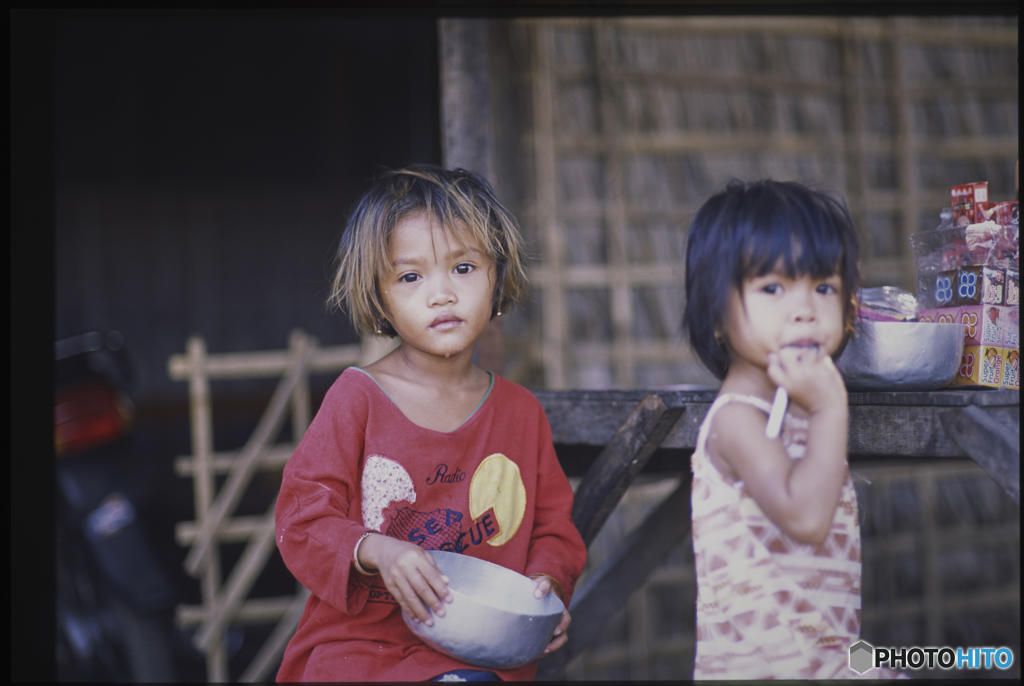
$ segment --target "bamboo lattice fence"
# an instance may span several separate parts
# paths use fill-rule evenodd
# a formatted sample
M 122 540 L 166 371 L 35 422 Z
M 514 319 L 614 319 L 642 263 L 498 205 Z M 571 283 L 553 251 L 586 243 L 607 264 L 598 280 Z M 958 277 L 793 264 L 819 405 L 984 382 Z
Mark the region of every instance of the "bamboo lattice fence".
M 249 592 L 275 550 L 272 500 L 262 516 L 236 515 L 236 509 L 249 483 L 259 470 L 279 473 L 295 448 L 295 441 L 280 444 L 276 440 L 287 417 L 291 421 L 292 437 L 302 437 L 312 418 L 309 373 L 339 371 L 347 366 L 377 359 L 389 344 L 372 338 L 359 345 L 319 347 L 316 340 L 297 330 L 290 337 L 287 351 L 208 354 L 202 337 L 189 338 L 186 354 L 173 356 L 169 362 L 170 377 L 188 382 L 191 423 L 192 454 L 176 460 L 176 473 L 192 479 L 196 520 L 180 523 L 175 531 L 179 543 L 190 547 L 185 562 L 186 571 L 200 580 L 201 606 L 179 606 L 177 616 L 180 626 L 197 626 L 194 643 L 207 657 L 207 675 L 211 681 L 231 681 L 225 643 L 225 629 L 231 624 L 277 624 L 275 629 L 241 677 L 242 681 L 269 680 L 298 621 L 309 593 L 299 585 L 295 594 L 274 598 L 248 598 Z M 272 377 L 281 375 L 281 379 L 254 432 L 239 452 L 213 452 L 213 419 L 210 383 L 213 379 Z M 220 545 L 244 542 L 244 551 L 225 576 L 221 563 Z

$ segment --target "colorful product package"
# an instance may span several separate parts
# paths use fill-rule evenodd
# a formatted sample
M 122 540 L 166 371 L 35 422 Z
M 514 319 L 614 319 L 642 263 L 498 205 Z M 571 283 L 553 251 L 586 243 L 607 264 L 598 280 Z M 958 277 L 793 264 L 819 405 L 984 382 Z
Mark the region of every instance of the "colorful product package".
M 951 208 L 940 213 L 941 221 L 935 229 L 914 234 L 910 238 L 917 270 L 918 321 L 960 323 L 964 330 L 964 350 L 959 373 L 952 386 L 978 386 L 1019 388 L 1019 203 L 1015 201 L 990 202 L 987 182 L 975 182 L 950 187 Z
M 954 323 L 959 321 L 959 308 L 954 307 L 950 308 L 932 308 L 919 311 L 918 321 L 925 322 L 948 323 Z
M 1019 348 L 1011 348 L 1005 349 L 1005 355 L 1003 365 L 1002 386 L 1007 388 L 1018 389 L 1019 391 L 1020 385 L 1019 379 L 1020 373 L 1020 355 Z
M 935 308 L 919 311 L 919 320 L 942 323 L 959 323 L 963 325 L 965 345 L 959 373 L 950 386 L 977 386 L 1019 388 L 1019 307 L 1012 307 L 992 305 L 972 305 L 961 307 Z
M 1003 346 L 1010 348 L 1019 348 L 1019 335 L 1020 331 L 1019 316 L 1019 307 L 1004 307 L 1005 317 L 1003 332 Z
M 973 182 L 952 186 L 950 190 L 951 206 L 954 224 L 965 225 L 985 220 L 979 204 L 988 203 L 988 182 Z
M 961 359 L 961 364 L 956 377 L 950 385 L 955 386 L 978 386 L 999 387 L 1003 386 L 1004 366 L 1008 356 L 1008 349 L 997 346 L 976 346 L 965 346 Z
M 1005 278 L 1005 270 L 998 267 L 980 266 L 959 268 L 954 278 L 955 294 L 955 302 L 960 306 L 982 304 L 1000 305 L 1004 304 Z
M 965 346 L 982 345 L 1009 347 L 1017 347 L 1019 340 L 1019 308 L 994 305 L 972 305 L 960 307 L 927 309 L 919 312 L 919 321 L 946 323 L 958 322 L 963 325 Z
M 926 308 L 978 303 L 983 298 L 999 297 L 1000 301 L 992 304 L 1005 304 L 1006 278 L 1015 278 L 1019 288 L 1019 250 L 1017 227 L 988 222 L 957 228 L 920 232 L 911 236 L 918 276 L 916 297 L 920 306 Z
M 1006 328 L 1006 318 L 1004 308 L 994 305 L 974 305 L 959 308 L 959 320 L 964 327 L 965 341 L 965 346 L 976 345 L 990 345 L 999 346 L 1003 345 L 1004 332 Z
M 1008 306 L 1019 306 L 1019 271 L 1014 269 L 1007 269 L 1004 294 L 1004 304 Z

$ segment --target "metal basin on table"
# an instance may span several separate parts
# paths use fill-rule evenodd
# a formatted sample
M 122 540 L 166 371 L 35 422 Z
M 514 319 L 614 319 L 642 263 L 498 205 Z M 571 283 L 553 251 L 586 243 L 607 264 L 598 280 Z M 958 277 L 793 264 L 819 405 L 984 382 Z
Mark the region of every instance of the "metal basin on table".
M 931 390 L 945 387 L 955 379 L 960 364 L 964 342 L 963 325 L 956 323 L 886 321 L 863 320 L 857 323 L 855 334 L 845 348 L 837 364 L 849 390 Z

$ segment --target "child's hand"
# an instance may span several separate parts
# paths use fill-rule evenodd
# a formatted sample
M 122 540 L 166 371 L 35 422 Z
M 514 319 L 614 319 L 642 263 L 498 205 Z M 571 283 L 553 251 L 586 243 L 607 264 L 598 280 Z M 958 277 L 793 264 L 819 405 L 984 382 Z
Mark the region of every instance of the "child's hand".
M 571 617 L 567 609 L 564 609 L 561 620 L 553 632 L 553 640 L 545 647 L 544 654 L 548 654 L 553 652 L 564 646 L 568 639 L 566 631 L 571 621 Z
M 430 555 L 417 545 L 380 534 L 367 536 L 359 551 L 361 564 L 376 569 L 388 590 L 407 615 L 430 626 L 433 622 L 430 609 L 439 616 L 445 616 L 444 604 L 452 602 L 453 598 L 448 588 L 449 579 L 440 572 Z
M 786 389 L 791 399 L 806 409 L 809 414 L 813 415 L 828 408 L 841 408 L 845 406 L 847 396 L 845 386 L 841 375 L 830 356 L 819 347 L 784 347 L 770 356 L 767 371 L 769 378 L 777 385 Z
M 562 647 L 567 641 L 567 629 L 571 621 L 571 617 L 567 609 L 563 609 L 561 620 L 554 630 L 551 642 L 545 647 L 544 654 L 552 653 Z M 545 574 L 538 574 L 531 577 L 537 580 L 534 592 L 535 597 L 539 598 L 543 597 L 552 591 L 554 587 L 553 580 L 551 577 Z

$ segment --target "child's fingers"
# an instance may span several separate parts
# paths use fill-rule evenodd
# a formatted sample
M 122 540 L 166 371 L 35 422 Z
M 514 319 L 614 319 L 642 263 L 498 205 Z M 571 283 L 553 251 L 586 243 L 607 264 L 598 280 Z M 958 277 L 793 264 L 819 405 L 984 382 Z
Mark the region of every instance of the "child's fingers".
M 444 608 L 446 601 L 451 602 L 452 598 L 448 586 L 448 579 L 438 569 L 431 558 L 427 557 L 425 562 L 421 562 L 409 576 L 409 583 L 417 601 L 429 609 L 439 616 L 444 616 L 445 612 Z
M 444 604 L 421 578 L 420 580 L 415 582 L 405 580 L 395 584 L 396 588 L 392 593 L 404 612 L 411 617 L 428 625 L 432 625 L 434 615 L 444 616 Z
M 433 624 L 433 616 L 430 610 L 422 601 L 412 584 L 403 578 L 395 580 L 390 588 L 392 595 L 398 603 L 403 612 L 417 621 L 423 622 L 429 626 Z
M 563 610 L 563 611 L 561 620 L 553 633 L 556 636 L 560 636 L 566 632 L 571 622 L 571 616 L 567 609 Z
M 536 578 L 537 582 L 534 589 L 534 596 L 537 598 L 542 598 L 552 591 L 552 581 L 546 576 L 542 575 Z
M 564 633 L 556 637 L 545 647 L 544 654 L 549 654 L 559 649 L 564 646 L 568 639 L 567 634 Z
M 440 616 L 444 616 L 444 601 L 451 602 L 451 594 L 448 588 L 448 580 L 439 570 L 431 557 L 426 552 L 414 545 L 402 542 L 395 553 L 381 568 L 381 574 L 386 586 L 406 614 L 428 624 L 432 624 L 432 611 Z
M 772 382 L 787 389 L 790 399 L 812 412 L 833 401 L 834 397 L 846 393 L 842 377 L 830 356 L 821 347 L 806 347 L 802 348 L 783 348 L 769 358 L 768 375 Z
M 562 618 L 559 624 L 555 629 L 553 633 L 553 638 L 545 648 L 544 653 L 547 654 L 559 649 L 567 642 L 568 638 L 567 631 L 568 627 L 571 622 L 571 617 L 568 610 L 563 610 Z
M 424 551 L 420 551 L 421 555 L 417 562 L 417 568 L 423 583 L 417 586 L 417 591 L 431 606 L 436 611 L 443 615 L 443 601 L 451 602 L 453 598 L 448 587 L 450 579 L 442 573 L 432 558 Z

